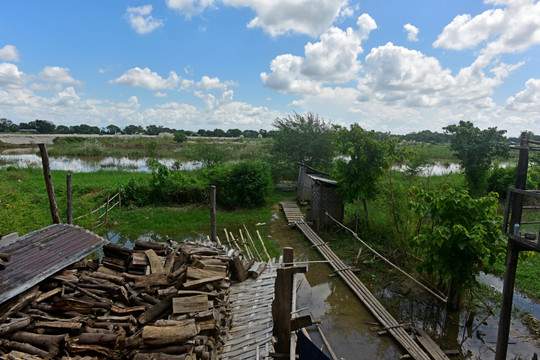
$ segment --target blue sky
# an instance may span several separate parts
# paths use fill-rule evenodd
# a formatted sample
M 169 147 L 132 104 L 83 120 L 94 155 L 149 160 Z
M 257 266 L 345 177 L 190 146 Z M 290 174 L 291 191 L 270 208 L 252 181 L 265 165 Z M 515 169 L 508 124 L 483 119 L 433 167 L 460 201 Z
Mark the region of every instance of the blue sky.
M 201 0 L 125 1 L 45 1 L 1 0 L 0 5 L 0 115 L 16 123 L 44 119 L 68 126 L 83 123 L 96 126 L 159 125 L 181 129 L 271 129 L 273 120 L 294 113 L 312 112 L 335 124 L 347 125 L 357 122 L 364 128 L 401 134 L 428 129 L 441 132 L 444 126 L 468 119 L 480 128 L 497 127 L 516 137 L 523 129 L 540 134 L 540 2 L 524 0 L 453 1 L 351 0 Z

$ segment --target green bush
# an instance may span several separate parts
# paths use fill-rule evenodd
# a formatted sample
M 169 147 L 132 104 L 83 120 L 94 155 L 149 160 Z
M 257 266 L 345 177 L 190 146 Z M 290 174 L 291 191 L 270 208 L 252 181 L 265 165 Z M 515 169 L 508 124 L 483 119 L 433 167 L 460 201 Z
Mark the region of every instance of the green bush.
M 222 205 L 229 208 L 234 208 L 238 207 L 247 208 L 251 208 L 265 204 L 265 197 L 272 191 L 273 185 L 269 165 L 262 162 L 253 162 L 247 161 L 228 165 L 223 165 L 215 167 L 207 172 L 210 183 L 216 185 L 217 189 L 217 201 Z
M 497 166 L 490 171 L 488 179 L 488 192 L 494 192 L 498 193 L 500 201 L 506 199 L 507 192 L 509 187 L 514 187 L 517 171 L 517 166 L 509 166 L 505 168 L 499 167 Z
M 178 143 L 182 143 L 186 141 L 187 141 L 188 138 L 186 134 L 180 131 L 178 131 L 174 133 L 174 141 Z

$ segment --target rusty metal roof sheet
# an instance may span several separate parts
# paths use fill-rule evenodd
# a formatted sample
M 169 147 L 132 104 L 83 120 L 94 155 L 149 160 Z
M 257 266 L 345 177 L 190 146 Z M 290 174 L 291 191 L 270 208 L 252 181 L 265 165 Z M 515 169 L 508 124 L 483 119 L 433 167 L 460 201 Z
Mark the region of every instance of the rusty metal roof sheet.
M 0 245 L 0 252 L 11 253 L 11 259 L 6 264 L 6 268 L 0 271 L 0 304 L 9 299 L 19 294 L 62 269 L 80 260 L 105 244 L 106 240 L 91 232 L 79 227 L 65 224 L 54 224 Z

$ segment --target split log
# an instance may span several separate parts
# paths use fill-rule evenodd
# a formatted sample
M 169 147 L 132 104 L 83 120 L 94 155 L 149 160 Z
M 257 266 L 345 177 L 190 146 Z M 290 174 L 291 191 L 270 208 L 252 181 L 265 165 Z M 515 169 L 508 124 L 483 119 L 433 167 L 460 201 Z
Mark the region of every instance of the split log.
M 2 309 L 0 311 L 0 322 L 2 322 L 7 318 L 23 309 L 35 300 L 42 293 L 37 286 L 35 286 L 30 289 L 24 292 L 8 302 L 2 305 Z
M 19 318 L 13 319 L 8 323 L 0 325 L 0 337 L 4 336 L 22 329 L 29 325 L 31 321 L 30 317 L 25 317 L 23 318 Z
M 184 282 L 184 283 L 182 287 L 185 289 L 195 289 L 202 286 L 210 283 L 219 281 L 223 280 L 222 276 L 217 275 L 219 276 L 214 276 L 202 279 L 195 280 L 189 281 Z
M 190 266 L 187 269 L 187 278 L 192 279 L 201 279 L 210 277 L 215 276 L 221 276 L 222 278 L 226 277 L 226 269 L 225 267 L 221 268 L 214 268 L 206 267 L 203 269 Z
M 263 262 L 257 262 L 253 264 L 253 265 L 248 271 L 248 275 L 254 279 L 257 279 L 265 270 L 267 266 L 267 263 Z
M 162 273 L 164 272 L 164 268 L 163 264 L 153 249 L 149 249 L 144 251 L 148 259 L 150 267 L 151 273 L 151 274 Z
M 93 309 L 98 308 L 110 309 L 112 304 L 102 302 L 86 300 L 69 297 L 70 298 L 59 298 L 54 301 L 52 305 L 52 309 L 58 311 L 74 311 L 81 314 L 87 314 L 91 313 Z
M 102 355 L 108 359 L 120 359 L 121 357 L 120 351 L 110 349 L 106 347 L 97 345 L 89 344 L 79 344 L 71 341 L 68 345 L 68 350 L 73 353 L 79 353 L 94 352 Z
M 100 297 L 84 289 L 73 283 L 69 282 L 64 282 L 65 285 L 69 287 L 77 290 L 95 300 L 99 302 L 103 301 L 103 302 L 107 303 L 111 303 L 113 302 L 109 299 L 102 297 Z
M 118 341 L 121 334 L 115 333 L 111 334 L 97 333 L 81 333 L 79 336 L 78 343 L 81 344 L 105 345 L 115 345 Z
M 15 350 L 12 351 L 6 355 L 6 359 L 9 360 L 41 360 L 42 358 L 38 356 Z
M 162 300 L 157 304 L 153 306 L 142 314 L 140 316 L 138 320 L 140 324 L 144 325 L 153 321 L 159 317 L 164 313 L 170 310 L 172 306 L 172 300 L 175 296 L 174 294 L 168 296 Z
M 125 281 L 123 277 L 105 273 L 98 271 L 94 272 L 92 272 L 90 276 L 95 278 L 102 279 L 112 282 L 119 285 L 124 285 Z
M 135 282 L 135 288 L 145 288 L 155 286 L 168 286 L 170 282 L 169 281 L 168 274 L 162 272 L 160 273 L 155 273 L 139 277 Z
M 173 314 L 182 314 L 207 310 L 213 307 L 213 302 L 208 300 L 208 295 L 192 295 L 194 296 L 178 297 L 172 299 Z
M 153 352 L 155 353 L 139 353 L 135 355 L 133 359 L 136 360 L 190 360 L 195 359 L 189 354 L 175 355 L 163 353 L 157 353 Z
M 35 299 L 36 302 L 38 303 L 43 301 L 61 292 L 62 290 L 62 288 L 55 288 L 43 294 L 42 294 Z
M 127 314 L 139 312 L 142 312 L 146 310 L 146 306 L 137 306 L 129 307 L 125 308 L 114 305 L 110 307 L 110 311 L 117 314 Z
M 143 328 L 142 335 L 143 341 L 145 345 L 161 345 L 174 344 L 182 342 L 193 337 L 199 333 L 198 327 L 193 319 L 187 319 L 183 325 L 159 327 L 157 326 L 146 326 Z
M 28 354 L 39 356 L 41 358 L 47 358 L 49 355 L 48 351 L 43 350 L 32 345 L 15 341 L 12 341 L 4 339 L 0 339 L 0 345 L 7 348 L 18 351 Z
M 133 252 L 133 250 L 116 244 L 110 243 L 109 243 L 103 246 L 103 252 L 106 257 L 110 257 L 114 258 L 123 259 L 127 262 L 130 258 Z
M 35 322 L 32 326 L 35 328 L 49 328 L 54 329 L 69 330 L 67 331 L 74 330 L 79 330 L 81 329 L 83 325 L 81 322 L 63 321 L 37 321 L 39 322 Z
M 134 244 L 134 249 L 137 250 L 145 250 L 149 249 L 161 251 L 166 251 L 168 247 L 166 243 L 158 242 L 154 242 L 137 240 Z
M 11 336 L 11 340 L 30 344 L 34 346 L 47 349 L 50 352 L 55 354 L 59 352 L 60 347 L 64 345 L 68 338 L 67 334 L 56 335 L 52 335 L 38 334 L 22 331 L 18 331 Z

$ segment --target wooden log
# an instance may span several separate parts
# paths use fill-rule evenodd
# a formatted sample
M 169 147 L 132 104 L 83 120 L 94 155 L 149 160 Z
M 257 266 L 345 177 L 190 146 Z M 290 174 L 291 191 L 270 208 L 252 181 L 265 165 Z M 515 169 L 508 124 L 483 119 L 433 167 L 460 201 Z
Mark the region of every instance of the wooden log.
M 166 243 L 137 240 L 134 244 L 134 249 L 139 249 L 146 250 L 148 249 L 166 251 L 167 249 L 167 245 Z
M 164 272 L 159 273 L 155 273 L 147 275 L 141 276 L 135 281 L 135 288 L 145 288 L 155 286 L 168 286 L 170 283 L 168 275 Z
M 207 310 L 213 307 L 213 302 L 208 300 L 208 295 L 194 295 L 192 296 L 178 297 L 172 299 L 173 314 L 182 314 Z
M 195 346 L 194 344 L 184 343 L 185 344 L 176 345 L 158 346 L 160 347 L 155 346 L 145 347 L 143 346 L 141 349 L 141 353 L 156 353 L 156 352 L 174 355 L 183 354 L 192 354 Z
M 83 325 L 81 322 L 65 321 L 37 321 L 32 324 L 34 328 L 47 328 L 65 330 L 79 330 L 81 329 Z
M 109 345 L 116 344 L 121 334 L 115 333 L 111 334 L 97 333 L 81 333 L 78 340 L 79 344 L 84 344 L 105 345 Z
M 12 254 L 0 252 L 0 259 L 7 262 L 10 261 L 11 255 Z
M 5 264 L 4 260 L 0 259 L 0 270 L 4 270 L 6 267 L 6 262 Z
M 253 278 L 256 279 L 264 272 L 267 266 L 267 263 L 263 262 L 257 262 L 253 264 L 253 265 L 248 271 L 248 275 Z
M 114 258 L 121 259 L 127 262 L 130 258 L 133 253 L 133 250 L 116 244 L 111 243 L 107 243 L 107 244 L 103 246 L 103 251 L 105 256 Z
M 158 353 L 154 352 L 152 353 L 139 353 L 135 355 L 133 359 L 136 360 L 193 360 L 194 358 L 189 354 L 174 355 L 165 353 Z
M 30 289 L 22 293 L 16 297 L 12 299 L 6 303 L 2 304 L 0 311 L 0 322 L 4 322 L 6 318 L 10 317 L 11 315 L 16 313 L 27 306 L 35 300 L 42 292 L 40 291 L 38 286 L 35 286 Z
M 2 324 L 0 326 L 0 337 L 2 337 L 6 335 L 20 330 L 26 327 L 30 324 L 31 320 L 28 316 L 27 317 L 11 319 L 10 323 Z
M 112 350 L 106 347 L 98 345 L 90 344 L 81 344 L 74 342 L 70 342 L 68 345 L 68 349 L 70 353 L 83 353 L 90 352 L 97 353 L 103 355 L 107 359 L 120 359 L 121 355 L 120 351 L 116 350 Z
M 163 264 L 153 249 L 149 249 L 144 251 L 148 259 L 150 267 L 151 273 L 151 274 L 162 273 L 164 272 L 164 268 Z
M 187 281 L 183 284 L 183 288 L 186 289 L 194 289 L 210 283 L 219 281 L 223 280 L 223 277 L 218 275 L 219 276 L 214 276 L 202 279 Z
M 7 354 L 5 358 L 8 360 L 41 360 L 42 358 L 38 356 L 15 350 L 14 350 Z
M 125 281 L 123 277 L 105 273 L 98 271 L 94 271 L 96 272 L 92 272 L 90 276 L 99 279 L 101 279 L 109 281 L 119 285 L 124 285 Z
M 52 310 L 63 311 L 72 311 L 76 312 L 80 314 L 87 314 L 91 313 L 93 308 L 102 308 L 107 309 L 111 308 L 111 304 L 109 303 L 79 299 L 70 297 L 66 298 L 59 298 L 54 301 L 52 305 Z
M 201 279 L 208 278 L 214 276 L 221 276 L 222 278 L 226 277 L 226 269 L 225 267 L 215 268 L 206 267 L 203 269 L 198 268 L 190 266 L 188 266 L 187 269 L 187 278 L 190 279 Z
M 96 317 L 97 321 L 105 322 L 109 321 L 114 322 L 129 322 L 133 324 L 137 324 L 137 321 L 133 315 L 120 316 L 106 315 L 104 316 L 100 316 Z
M 117 314 L 129 314 L 138 312 L 142 312 L 146 310 L 146 306 L 134 306 L 125 308 L 114 305 L 110 307 L 110 311 Z
M 48 351 L 56 354 L 59 350 L 66 342 L 68 338 L 67 334 L 55 335 L 38 334 L 22 331 L 18 331 L 11 336 L 11 340 L 20 342 L 24 343 L 28 343 L 34 346 L 47 349 Z
M 166 312 L 170 311 L 172 307 L 172 300 L 175 294 L 173 294 L 168 296 L 152 307 L 139 316 L 139 323 L 144 325 L 153 321 L 159 317 Z
M 112 304 L 112 300 L 102 297 L 100 297 L 94 294 L 89 291 L 84 289 L 73 283 L 65 281 L 64 284 L 69 287 L 75 289 L 80 292 L 89 297 L 99 302 L 103 301 L 104 303 L 108 303 Z
M 43 350 L 32 345 L 15 341 L 11 341 L 6 339 L 0 339 L 0 345 L 7 348 L 18 351 L 28 354 L 39 356 L 41 358 L 47 358 L 49 354 L 48 351 Z
M 36 302 L 38 303 L 43 301 L 63 291 L 61 287 L 57 287 L 59 288 L 55 288 L 47 292 L 42 294 L 35 299 Z
M 142 333 L 143 341 L 145 345 L 160 345 L 175 344 L 183 342 L 193 337 L 199 333 L 198 327 L 193 319 L 187 319 L 183 325 L 159 327 L 157 326 L 144 326 Z

